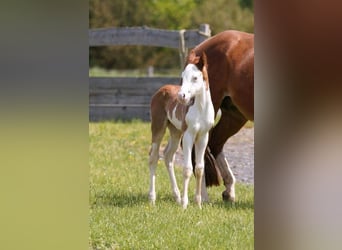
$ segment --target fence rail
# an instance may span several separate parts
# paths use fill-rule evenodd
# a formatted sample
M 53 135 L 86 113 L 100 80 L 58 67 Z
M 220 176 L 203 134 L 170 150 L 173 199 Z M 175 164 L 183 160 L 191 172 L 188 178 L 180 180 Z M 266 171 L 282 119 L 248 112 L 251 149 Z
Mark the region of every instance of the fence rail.
M 186 48 L 190 48 L 194 47 L 205 39 L 210 36 L 210 31 L 207 25 L 204 24 L 200 26 L 199 30 L 169 30 L 157 29 L 146 27 L 113 28 L 107 28 L 95 29 L 89 30 L 89 46 L 127 45 L 135 45 L 156 46 L 174 48 L 179 48 L 183 46 Z
M 166 84 L 178 84 L 180 79 L 176 77 L 89 77 L 89 121 L 114 120 L 118 119 L 125 120 L 136 118 L 146 120 L 150 119 L 149 106 L 150 100 L 154 92 L 162 86 Z M 210 37 L 210 29 L 208 24 L 201 24 L 198 30 L 179 30 L 181 31 L 156 29 L 145 27 L 115 28 L 109 28 L 93 29 L 89 30 L 89 46 L 108 46 L 131 45 L 160 46 L 160 47 L 179 48 L 181 67 L 187 54 L 187 50 L 194 47 L 198 44 Z
M 91 77 L 89 83 L 89 102 L 90 120 L 95 121 L 119 119 L 126 120 L 134 118 L 138 118 L 144 120 L 150 120 L 150 100 L 152 95 L 162 86 L 166 84 L 178 84 L 181 78 L 177 77 L 117 77 L 113 78 L 99 77 Z

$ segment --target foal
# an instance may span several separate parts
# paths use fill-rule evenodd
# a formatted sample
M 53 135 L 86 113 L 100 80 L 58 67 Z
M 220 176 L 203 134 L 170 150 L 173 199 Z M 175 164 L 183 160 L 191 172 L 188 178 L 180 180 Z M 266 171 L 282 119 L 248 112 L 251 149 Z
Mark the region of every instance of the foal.
M 192 171 L 191 151 L 195 144 L 196 166 L 195 164 L 196 187 L 195 201 L 201 209 L 201 188 L 204 169 L 204 154 L 208 141 L 208 134 L 214 123 L 214 109 L 211 98 L 208 79 L 206 58 L 205 54 L 195 59 L 192 64 L 188 64 L 182 73 L 182 86 L 170 85 L 166 85 L 160 88 L 153 96 L 151 102 L 151 119 L 152 143 L 149 160 L 150 176 L 149 200 L 154 204 L 156 199 L 155 184 L 155 173 L 159 156 L 159 147 L 167 127 L 170 133 L 170 138 L 164 152 L 164 159 L 169 175 L 173 194 L 177 202 L 182 204 L 184 210 L 188 204 L 188 187 Z M 184 194 L 182 200 L 181 199 L 174 172 L 174 163 L 175 153 L 179 146 L 182 137 L 182 142 L 184 158 L 183 181 Z

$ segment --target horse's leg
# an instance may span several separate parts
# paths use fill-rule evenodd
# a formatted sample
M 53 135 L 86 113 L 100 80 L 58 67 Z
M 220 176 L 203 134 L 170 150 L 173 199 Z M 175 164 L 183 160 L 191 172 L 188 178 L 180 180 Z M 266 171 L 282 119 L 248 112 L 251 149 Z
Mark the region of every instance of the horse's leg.
M 217 186 L 219 185 L 219 181 L 217 173 L 219 171 L 215 169 L 215 167 L 216 161 L 212 154 L 210 154 L 210 149 L 209 151 L 207 146 L 206 149 L 204 157 L 205 163 L 204 174 L 205 174 L 202 180 L 201 188 L 202 202 L 209 202 L 209 196 L 207 190 L 207 186 L 213 186 L 212 182 L 216 183 L 217 182 Z M 195 155 L 195 147 L 193 147 L 192 152 L 192 156 L 193 174 L 195 175 L 196 158 Z M 207 178 L 210 178 L 209 181 L 210 184 L 207 185 L 206 180 L 207 182 Z M 217 181 L 216 182 L 212 180 L 215 180 L 216 177 Z
M 209 196 L 207 191 L 206 184 L 205 175 L 203 179 L 202 177 L 201 192 L 201 196 L 202 202 L 209 202 Z
M 150 200 L 152 204 L 155 204 L 156 197 L 155 186 L 155 176 L 156 168 L 158 163 L 159 157 L 159 151 L 160 143 L 154 142 L 153 144 L 152 142 L 149 159 L 150 178 L 149 196 L 149 200 Z
M 209 140 L 208 145 L 210 149 L 212 154 L 215 158 L 223 180 L 226 190 L 222 194 L 223 200 L 235 201 L 235 178 L 224 155 L 222 151 L 224 145 L 228 139 L 230 137 L 238 132 L 243 126 L 247 120 L 235 106 L 231 102 L 230 98 L 226 97 L 223 101 L 221 106 L 222 114 L 221 118 L 217 125 L 212 129 Z
M 202 188 L 201 190 L 203 176 L 204 172 L 204 155 L 205 151 L 208 141 L 208 133 L 203 134 L 205 135 L 200 136 L 197 140 L 195 144 L 195 154 L 196 160 L 195 158 L 196 163 L 195 167 L 196 185 L 196 189 L 195 200 L 199 207 L 201 208 L 201 202 L 202 204 L 201 195 Z
M 234 202 L 235 200 L 235 185 L 236 179 L 227 161 L 223 152 L 220 152 L 216 158 L 216 161 L 222 175 L 222 178 L 226 187 L 226 190 L 222 192 L 222 196 L 223 200 L 231 201 Z
M 162 139 L 165 133 L 167 121 L 165 118 L 164 120 L 162 115 L 155 114 L 151 112 L 152 120 L 151 122 L 152 140 L 151 148 L 149 158 L 150 180 L 149 195 L 149 199 L 153 205 L 154 203 L 155 205 L 156 195 L 155 186 L 156 170 L 159 158 L 159 150 L 161 142 Z
M 184 161 L 183 176 L 183 195 L 182 204 L 184 209 L 186 209 L 188 204 L 188 187 L 191 175 L 192 175 L 192 167 L 191 154 L 192 148 L 194 141 L 194 135 L 189 132 L 190 131 L 185 131 L 182 142 L 183 148 Z
M 175 128 L 172 124 L 169 124 L 170 138 L 164 152 L 164 158 L 166 167 L 168 171 L 171 184 L 172 191 L 174 196 L 177 203 L 181 203 L 181 200 L 179 188 L 178 188 L 176 179 L 174 171 L 174 165 L 175 153 L 178 149 L 182 133 Z

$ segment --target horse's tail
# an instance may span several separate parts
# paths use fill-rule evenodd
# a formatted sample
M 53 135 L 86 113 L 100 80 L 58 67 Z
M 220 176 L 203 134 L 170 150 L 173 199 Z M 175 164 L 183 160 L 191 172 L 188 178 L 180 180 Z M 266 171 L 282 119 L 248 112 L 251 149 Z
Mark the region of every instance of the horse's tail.
M 216 161 L 214 157 L 211 153 L 209 147 L 207 147 L 205 153 L 205 170 L 204 168 L 206 185 L 207 187 L 214 186 L 219 186 L 220 184 L 220 179 L 222 179 L 218 168 L 217 165 Z M 194 172 L 195 164 L 195 157 L 194 150 L 192 150 L 192 154 L 193 170 Z

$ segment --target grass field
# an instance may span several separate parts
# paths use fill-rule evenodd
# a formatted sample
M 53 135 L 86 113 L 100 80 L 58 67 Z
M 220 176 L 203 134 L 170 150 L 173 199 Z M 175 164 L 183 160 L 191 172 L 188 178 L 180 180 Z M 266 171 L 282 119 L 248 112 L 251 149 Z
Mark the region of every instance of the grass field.
M 241 184 L 236 185 L 237 202 L 234 204 L 222 202 L 221 197 L 223 186 L 208 189 L 211 202 L 204 205 L 202 211 L 193 203 L 194 193 L 194 177 L 192 177 L 189 189 L 189 196 L 190 204 L 187 210 L 183 210 L 179 205 L 174 202 L 166 169 L 163 162 L 159 162 L 157 173 L 156 185 L 157 197 L 156 206 L 150 205 L 148 201 L 149 175 L 148 160 L 148 154 L 150 146 L 150 127 L 149 123 L 139 121 L 127 122 L 113 122 L 89 123 L 89 129 L 90 151 L 89 155 L 90 171 L 90 230 L 89 249 L 96 249 L 244 249 L 254 249 L 254 187 Z M 181 166 L 176 168 L 177 179 L 181 189 Z

